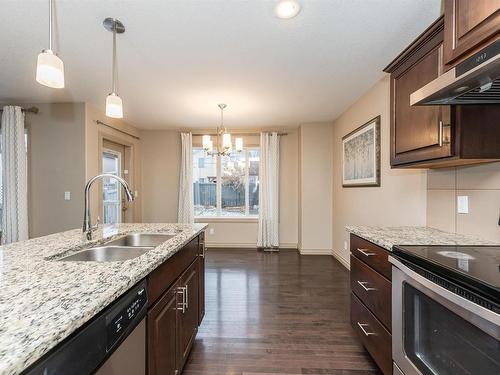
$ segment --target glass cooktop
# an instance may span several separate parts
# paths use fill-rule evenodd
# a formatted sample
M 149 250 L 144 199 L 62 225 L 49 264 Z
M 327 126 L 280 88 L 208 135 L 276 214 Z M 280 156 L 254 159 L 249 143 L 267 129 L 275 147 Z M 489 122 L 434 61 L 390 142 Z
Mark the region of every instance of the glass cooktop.
M 472 289 L 497 303 L 500 303 L 500 246 L 452 246 L 430 245 L 423 246 L 409 245 L 398 245 L 393 247 L 393 253 L 400 258 L 411 262 L 421 267 L 468 288 Z

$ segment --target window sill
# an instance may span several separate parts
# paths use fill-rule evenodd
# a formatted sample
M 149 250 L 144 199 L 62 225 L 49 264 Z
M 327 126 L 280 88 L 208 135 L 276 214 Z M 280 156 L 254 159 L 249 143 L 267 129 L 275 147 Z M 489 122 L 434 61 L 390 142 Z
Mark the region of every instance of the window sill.
M 196 222 L 194 223 L 257 223 L 258 221 L 258 217 L 256 216 L 238 217 L 220 217 L 214 216 L 210 217 L 206 216 L 208 217 L 195 217 L 194 221 Z

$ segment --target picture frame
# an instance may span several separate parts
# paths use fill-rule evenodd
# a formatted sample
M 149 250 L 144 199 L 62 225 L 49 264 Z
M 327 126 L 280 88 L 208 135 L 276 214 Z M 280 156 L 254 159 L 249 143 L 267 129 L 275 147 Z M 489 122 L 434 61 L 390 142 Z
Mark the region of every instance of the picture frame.
M 379 115 L 354 130 L 342 138 L 342 187 L 375 187 L 380 186 L 380 122 L 381 116 Z

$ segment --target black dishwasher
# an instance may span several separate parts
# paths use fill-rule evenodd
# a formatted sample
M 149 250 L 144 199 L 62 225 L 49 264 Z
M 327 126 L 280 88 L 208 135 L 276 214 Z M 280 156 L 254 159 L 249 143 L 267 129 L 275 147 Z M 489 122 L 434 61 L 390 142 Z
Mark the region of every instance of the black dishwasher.
M 106 308 L 90 321 L 34 364 L 22 373 L 28 375 L 84 375 L 96 373 L 100 375 L 122 374 L 121 366 L 118 362 L 124 362 L 124 368 L 130 368 L 133 374 L 145 373 L 145 327 L 144 318 L 146 314 L 148 298 L 147 294 L 146 281 L 143 280 L 122 296 L 110 306 Z

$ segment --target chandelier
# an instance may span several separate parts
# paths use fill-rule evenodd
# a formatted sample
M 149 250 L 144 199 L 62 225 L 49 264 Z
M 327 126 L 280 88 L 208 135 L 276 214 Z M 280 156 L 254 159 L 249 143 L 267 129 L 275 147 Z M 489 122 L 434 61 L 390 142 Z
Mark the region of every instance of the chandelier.
M 224 124 L 224 109 L 228 106 L 225 104 L 217 104 L 221 111 L 221 124 L 217 127 L 216 138 L 216 148 L 214 149 L 213 142 L 210 135 L 203 135 L 203 149 L 207 155 L 216 156 L 230 156 L 233 151 L 233 145 L 230 132 L 229 134 Z M 239 153 L 243 150 L 243 138 L 235 138 L 235 151 Z

